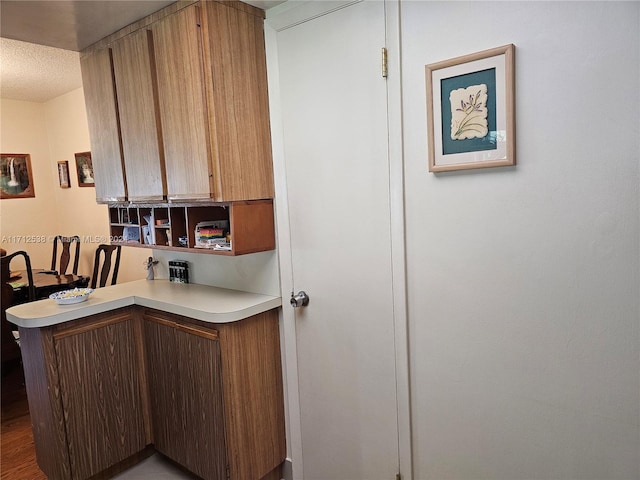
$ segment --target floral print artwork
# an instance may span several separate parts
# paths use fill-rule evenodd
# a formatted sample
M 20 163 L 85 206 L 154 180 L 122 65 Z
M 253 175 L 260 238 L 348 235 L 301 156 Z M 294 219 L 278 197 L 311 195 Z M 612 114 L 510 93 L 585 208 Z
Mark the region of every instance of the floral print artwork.
M 450 101 L 452 117 L 451 120 L 451 140 L 460 140 L 485 137 L 488 133 L 487 108 L 487 84 L 480 84 L 454 90 L 450 91 Z

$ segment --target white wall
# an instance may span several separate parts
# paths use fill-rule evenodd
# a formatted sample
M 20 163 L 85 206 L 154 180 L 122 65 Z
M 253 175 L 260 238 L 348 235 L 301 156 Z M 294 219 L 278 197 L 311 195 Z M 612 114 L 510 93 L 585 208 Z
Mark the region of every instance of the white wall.
M 51 244 L 41 243 L 40 238 L 55 235 L 57 226 L 54 190 L 59 185 L 51 167 L 46 127 L 42 104 L 14 100 L 0 99 L 0 152 L 5 153 L 17 153 L 30 155 L 35 193 L 35 198 L 0 199 L 0 228 L 1 238 L 0 245 L 9 253 L 20 250 L 28 251 L 33 267 L 49 268 L 51 259 Z M 22 259 L 15 259 L 16 264 L 11 263 L 13 269 L 24 269 Z M 26 243 L 29 239 L 38 241 Z
M 640 244 L 639 240 L 640 2 L 426 2 L 402 2 L 402 23 L 407 271 L 415 479 L 640 479 Z M 510 43 L 516 44 L 517 167 L 434 175 L 427 171 L 424 64 Z
M 240 290 L 274 296 L 280 296 L 280 286 L 277 250 L 238 256 L 234 257 L 210 254 L 189 253 L 177 251 L 136 249 L 142 250 L 159 262 L 155 269 L 156 278 L 169 278 L 168 261 L 173 260 L 187 261 L 189 265 L 189 277 L 191 283 L 209 285 L 236 290 Z

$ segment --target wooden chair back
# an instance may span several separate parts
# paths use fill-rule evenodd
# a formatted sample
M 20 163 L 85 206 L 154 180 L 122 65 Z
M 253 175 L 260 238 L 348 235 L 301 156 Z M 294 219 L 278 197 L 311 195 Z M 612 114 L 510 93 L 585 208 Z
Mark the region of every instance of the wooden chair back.
M 18 256 L 24 257 L 26 268 L 28 285 L 28 297 L 29 301 L 33 301 L 36 299 L 35 286 L 33 278 L 32 266 L 31 265 L 30 258 L 25 251 L 18 251 L 11 254 L 2 256 L 0 258 L 2 286 L 8 285 L 13 293 L 13 288 L 8 284 L 10 277 L 10 264 L 13 259 Z M 5 299 L 4 292 L 2 298 L 3 309 L 5 304 L 4 299 Z M 11 303 L 7 303 L 7 309 Z
M 67 236 L 57 235 L 54 240 L 51 266 L 51 270 L 56 270 L 61 275 L 66 274 L 71 257 L 71 247 L 75 242 L 75 250 L 72 271 L 73 275 L 77 275 L 80 250 L 80 240 L 79 236 Z M 56 264 L 58 260 L 57 253 L 58 247 L 58 243 L 60 243 L 62 248 L 59 259 L 59 265 L 56 269 Z
M 91 288 L 104 287 L 107 283 L 112 264 L 113 261 L 113 270 L 110 285 L 116 285 L 121 253 L 121 245 L 109 245 L 101 244 L 96 249 L 93 272 L 90 285 Z M 112 259 L 113 253 L 116 252 L 115 260 Z M 102 260 L 102 266 L 100 269 L 101 258 Z
M 6 315 L 6 311 L 13 303 L 13 287 L 9 284 L 10 278 L 10 262 L 17 256 L 23 256 L 25 261 L 27 274 L 29 302 L 36 299 L 31 263 L 28 254 L 24 251 L 18 251 L 8 255 L 0 256 L 1 280 L 0 311 L 1 311 L 0 325 L 1 343 L 1 359 L 3 367 L 8 362 L 20 359 L 21 355 L 20 349 L 12 333 L 13 327 L 8 321 Z

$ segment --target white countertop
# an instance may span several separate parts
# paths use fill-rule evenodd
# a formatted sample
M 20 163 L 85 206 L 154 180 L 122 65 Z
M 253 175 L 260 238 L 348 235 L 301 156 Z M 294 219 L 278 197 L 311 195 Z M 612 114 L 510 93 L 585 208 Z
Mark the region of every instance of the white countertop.
M 211 323 L 226 323 L 236 321 L 281 306 L 281 297 L 277 297 L 196 284 L 186 284 L 172 283 L 167 280 L 139 280 L 96 289 L 85 302 L 69 305 L 59 305 L 53 300 L 47 299 L 14 306 L 7 310 L 7 320 L 21 327 L 30 328 L 45 327 L 69 321 L 131 305 L 139 305 Z

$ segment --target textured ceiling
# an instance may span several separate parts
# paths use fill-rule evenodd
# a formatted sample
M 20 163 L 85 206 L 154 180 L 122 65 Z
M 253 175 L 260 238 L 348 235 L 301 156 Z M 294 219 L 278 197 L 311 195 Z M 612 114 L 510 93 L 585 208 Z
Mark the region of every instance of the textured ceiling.
M 125 26 L 174 2 L 153 0 L 90 0 L 72 1 L 64 0 L 28 1 L 0 0 L 0 46 L 0 97 L 4 98 L 37 102 L 44 102 L 82 86 L 79 63 L 79 51 Z M 245 2 L 266 10 L 285 0 L 248 0 Z
M 82 86 L 79 59 L 79 53 L 77 52 L 3 38 L 0 38 L 0 97 L 4 98 L 37 102 L 44 102 L 78 88 Z

